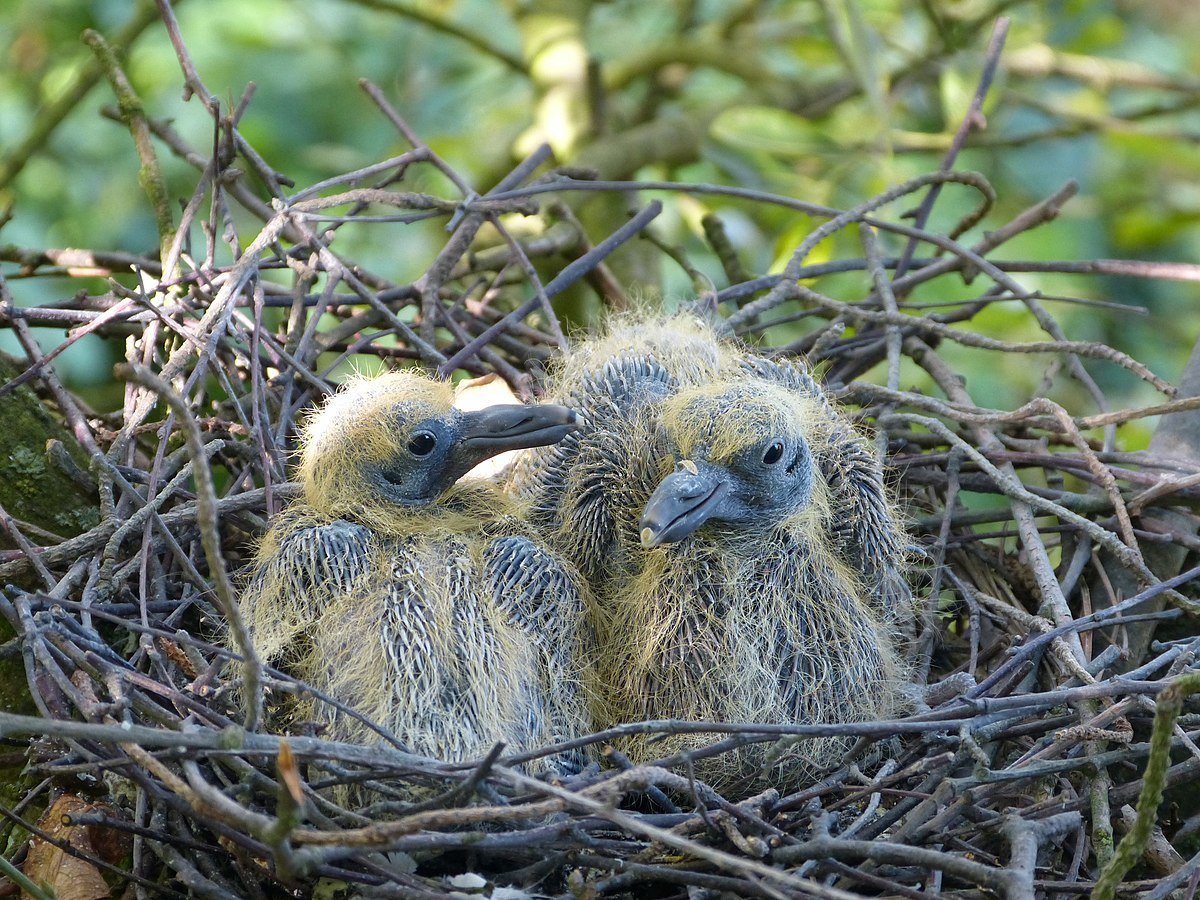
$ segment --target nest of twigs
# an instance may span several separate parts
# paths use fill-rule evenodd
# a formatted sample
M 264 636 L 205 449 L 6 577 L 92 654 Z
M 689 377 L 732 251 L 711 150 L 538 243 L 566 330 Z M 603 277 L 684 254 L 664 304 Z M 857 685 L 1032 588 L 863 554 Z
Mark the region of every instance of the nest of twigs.
M 920 555 L 913 574 L 926 610 L 911 716 L 895 721 L 839 726 L 756 727 L 753 723 L 710 723 L 714 754 L 746 742 L 837 733 L 861 738 L 844 765 L 801 792 L 729 799 L 691 777 L 688 759 L 633 766 L 613 753 L 604 769 L 553 785 L 523 776 L 503 748 L 472 766 L 423 760 L 397 747 L 336 745 L 313 733 L 279 737 L 244 719 L 246 684 L 260 683 L 269 703 L 306 688 L 285 673 L 242 662 L 219 639 L 237 603 L 238 573 L 267 519 L 297 493 L 287 481 L 296 417 L 331 389 L 330 377 L 362 358 L 505 378 L 520 395 L 536 394 L 541 367 L 567 347 L 551 300 L 583 285 L 615 309 L 639 286 L 621 284 L 604 260 L 646 231 L 662 206 L 648 202 L 615 234 L 584 234 L 568 202 L 582 190 L 630 190 L 550 168 L 542 151 L 479 196 L 379 101 L 415 145 L 401 157 L 292 193 L 228 126 L 196 189 L 259 214 L 265 224 L 227 266 L 214 262 L 224 222 L 204 230 L 211 245 L 186 251 L 197 198 L 156 259 L 93 254 L 92 265 L 140 270 L 142 284 L 52 307 L 16 308 L 6 287 L 0 323 L 15 330 L 29 353 L 29 370 L 5 391 L 36 389 L 65 422 L 91 472 L 55 456 L 97 502 L 101 524 L 57 543 L 0 511 L 13 548 L 0 554 L 1 611 L 16 633 L 2 653 L 21 657 L 38 717 L 0 713 L 0 734 L 29 760 L 20 803 L 2 810 L 16 866 L 34 874 L 48 853 L 66 853 L 84 875 L 139 894 L 262 897 L 321 889 L 412 896 L 492 892 L 492 885 L 549 896 L 845 896 L 1167 894 L 1196 881 L 1197 861 L 1180 857 L 1200 824 L 1187 787 L 1200 773 L 1196 717 L 1184 708 L 1200 643 L 1179 626 L 1193 607 L 1200 453 L 1187 439 L 1197 407 L 1128 356 L 1103 344 L 1073 341 L 995 251 L 1011 238 L 1054 218 L 1070 187 L 968 243 L 957 237 L 987 216 L 993 193 L 982 176 L 942 170 L 844 212 L 759 193 L 696 185 L 657 185 L 661 192 L 726 193 L 824 218 L 780 275 L 749 277 L 713 221 L 707 233 L 728 285 L 697 292 L 761 353 L 804 354 L 885 452 Z M 980 355 L 1036 353 L 1089 393 L 1099 413 L 1080 417 L 1043 398 L 1009 411 L 979 407 L 939 348 L 951 343 Z M 118 417 L 95 417 L 64 389 L 28 328 L 44 324 L 128 336 L 126 404 Z M 337 230 L 348 219 L 390 229 L 432 215 L 449 223 L 447 243 L 419 280 L 403 285 L 357 266 Z M 927 231 L 928 209 L 900 225 L 895 203 L 951 182 L 976 192 L 981 206 L 954 230 Z M 1117 365 L 1164 392 L 1155 408 L 1113 411 L 1088 371 L 1091 359 Z M 975 314 L 999 301 L 1021 303 L 1046 336 L 1035 344 L 983 338 L 968 327 Z M 979 285 L 974 301 L 919 310 L 904 303 L 915 287 L 936 282 Z M 807 266 L 807 252 L 827 234 L 859 229 L 861 255 Z M 1149 451 L 1119 452 L 1116 425 L 1167 411 Z M 408 171 L 433 165 L 463 190 L 448 198 L 402 191 Z M 252 168 L 278 199 L 273 209 L 224 172 L 234 157 Z M 859 295 L 839 300 L 822 292 L 822 274 L 860 270 Z M 943 396 L 902 390 L 901 361 L 921 369 Z M 534 238 L 511 232 L 514 219 L 537 211 L 558 223 Z M 50 253 L 24 260 L 24 275 L 60 274 L 65 261 Z M 696 274 L 683 251 L 653 237 L 666 262 Z M 627 727 L 662 733 L 696 724 L 658 722 Z M 1057 269 L 1105 271 L 1104 263 L 1062 263 Z M 260 277 L 265 270 L 291 270 L 291 283 Z M 885 361 L 881 385 L 859 379 Z M 412 803 L 413 782 L 433 798 Z

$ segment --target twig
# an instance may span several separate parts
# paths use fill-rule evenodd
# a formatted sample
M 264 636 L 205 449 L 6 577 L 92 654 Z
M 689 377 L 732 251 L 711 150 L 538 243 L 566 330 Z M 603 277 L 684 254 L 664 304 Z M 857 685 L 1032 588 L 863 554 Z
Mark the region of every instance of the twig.
M 192 460 L 197 492 L 197 520 L 214 590 L 235 642 L 243 658 L 247 699 L 245 729 L 255 731 L 262 717 L 262 666 L 240 611 L 221 550 L 219 531 L 219 509 L 210 466 L 204 452 L 203 437 L 190 407 L 165 379 L 140 366 L 118 367 L 117 376 L 132 379 L 151 389 L 170 406 L 182 425 Z

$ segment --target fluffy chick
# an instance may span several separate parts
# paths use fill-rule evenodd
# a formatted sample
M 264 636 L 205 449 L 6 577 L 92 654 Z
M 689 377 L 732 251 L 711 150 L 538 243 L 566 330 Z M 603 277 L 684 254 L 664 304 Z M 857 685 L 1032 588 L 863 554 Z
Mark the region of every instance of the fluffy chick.
M 607 338 L 581 345 L 560 373 L 556 394 L 578 411 L 579 428 L 557 445 L 534 451 L 518 466 L 513 483 L 533 504 L 535 521 L 590 580 L 594 599 L 589 612 L 599 644 L 588 681 L 598 725 L 662 718 L 770 723 L 859 721 L 889 714 L 903 673 L 896 646 L 913 621 L 912 597 L 902 577 L 905 541 L 887 497 L 879 467 L 866 443 L 832 407 L 808 373 L 791 364 L 755 358 L 694 319 L 681 318 L 620 324 Z M 698 773 L 719 785 L 742 782 L 772 762 L 774 783 L 799 783 L 832 761 L 844 744 L 827 740 L 804 742 L 778 758 L 759 745 L 698 764 Z M 638 761 L 663 754 L 665 744 L 632 739 L 625 748 Z M 689 749 L 708 742 L 700 736 L 666 741 L 666 749 Z
M 500 740 L 517 752 L 588 732 L 578 670 L 583 602 L 578 575 L 524 527 L 518 506 L 495 486 L 479 482 L 456 484 L 457 479 L 481 461 L 503 451 L 545 445 L 558 440 L 574 428 L 574 414 L 564 406 L 496 406 L 476 412 L 454 411 L 452 386 L 406 371 L 350 382 L 311 417 L 302 431 L 299 476 L 305 496 L 278 515 L 262 543 L 240 603 L 261 657 L 286 665 L 299 677 L 399 736 L 414 753 L 455 761 L 479 758 Z M 335 740 L 373 740 L 376 735 L 354 718 L 318 703 L 305 712 L 323 722 Z M 559 770 L 575 766 L 575 759 L 555 759 L 549 764 Z

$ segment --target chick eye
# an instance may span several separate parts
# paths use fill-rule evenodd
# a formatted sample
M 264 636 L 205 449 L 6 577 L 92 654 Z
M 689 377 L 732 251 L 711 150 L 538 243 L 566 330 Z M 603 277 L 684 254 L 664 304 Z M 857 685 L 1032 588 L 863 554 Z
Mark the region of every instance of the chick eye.
M 763 463 L 767 465 L 773 465 L 780 461 L 784 452 L 784 447 L 782 442 L 776 441 L 767 448 L 763 456 Z
M 430 432 L 422 431 L 413 435 L 407 445 L 407 449 L 416 457 L 424 457 L 429 455 L 433 450 L 436 444 L 436 437 Z

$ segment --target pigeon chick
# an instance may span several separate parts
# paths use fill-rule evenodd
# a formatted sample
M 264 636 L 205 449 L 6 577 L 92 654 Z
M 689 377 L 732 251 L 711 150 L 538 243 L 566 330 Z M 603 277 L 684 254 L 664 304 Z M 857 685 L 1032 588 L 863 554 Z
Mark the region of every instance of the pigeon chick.
M 528 750 L 588 732 L 589 721 L 580 689 L 579 660 L 584 603 L 578 575 L 524 526 L 518 504 L 491 483 L 455 481 L 481 461 L 503 451 L 552 444 L 574 429 L 574 412 L 562 406 L 495 406 L 470 413 L 454 410 L 452 386 L 412 372 L 397 372 L 352 381 L 330 398 L 302 429 L 299 477 L 305 496 L 276 516 L 261 545 L 240 603 L 261 657 L 287 665 L 297 676 L 395 734 L 415 753 L 451 761 L 478 759 L 503 740 L 511 751 Z M 370 741 L 375 734 L 352 716 L 317 703 L 308 711 L 335 740 Z M 547 764 L 558 771 L 573 768 L 578 760 L 559 758 Z
M 874 456 L 808 373 L 793 364 L 757 358 L 692 318 L 630 322 L 577 349 L 560 372 L 556 394 L 577 410 L 579 427 L 557 445 L 530 452 L 513 473 L 515 489 L 532 502 L 533 520 L 590 581 L 597 651 L 587 679 L 598 726 L 648 719 L 782 723 L 862 721 L 890 714 L 903 673 L 901 645 L 914 620 L 911 595 L 903 577 L 905 544 Z M 747 780 L 771 761 L 783 782 L 800 783 L 833 761 L 845 743 L 825 739 L 798 745 L 778 760 L 759 745 L 698 763 L 698 773 L 719 785 Z M 625 747 L 637 761 L 706 743 L 694 735 L 648 745 L 638 737 Z

